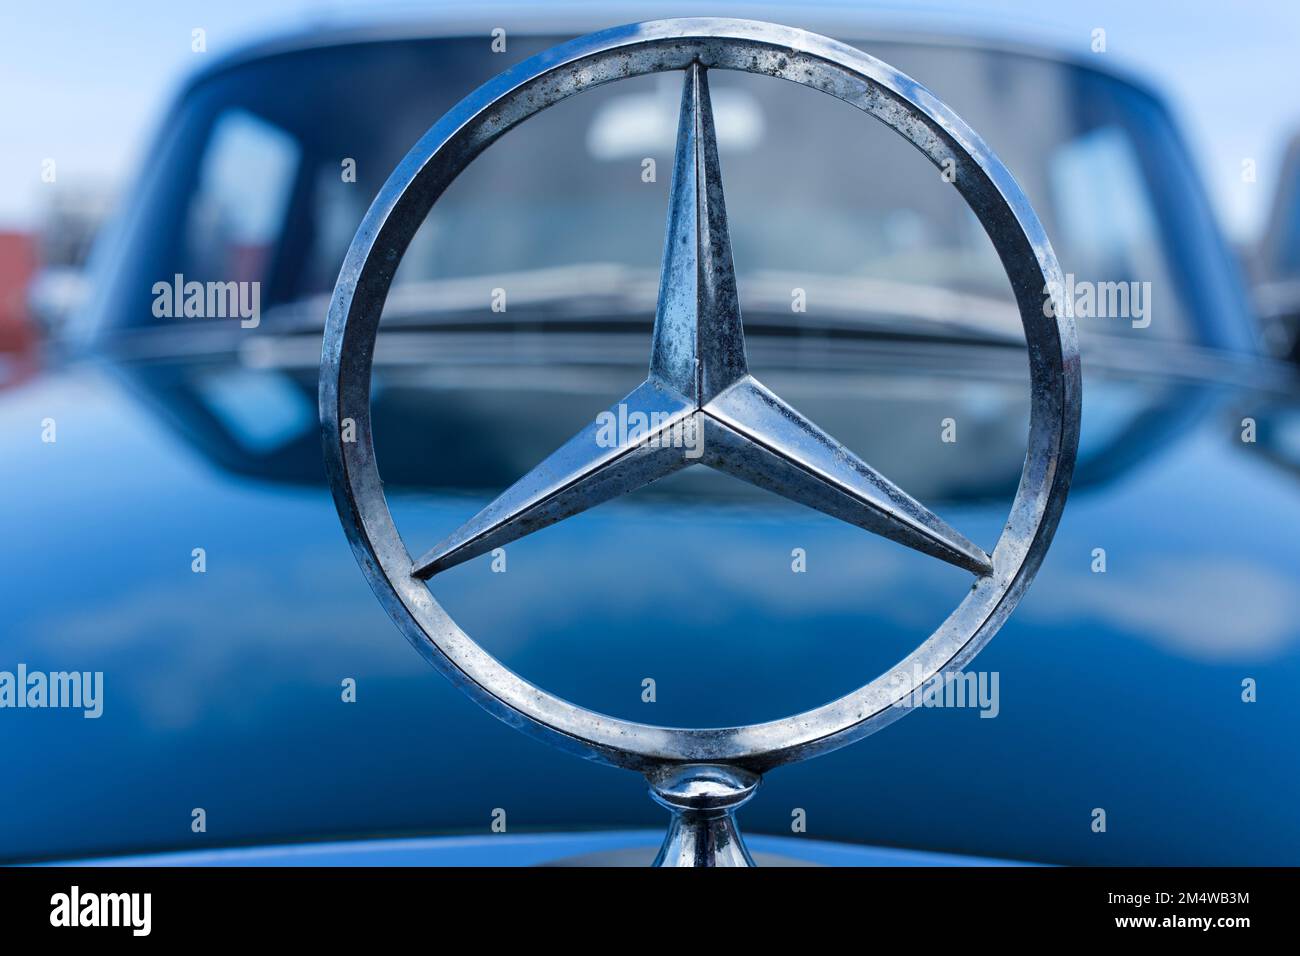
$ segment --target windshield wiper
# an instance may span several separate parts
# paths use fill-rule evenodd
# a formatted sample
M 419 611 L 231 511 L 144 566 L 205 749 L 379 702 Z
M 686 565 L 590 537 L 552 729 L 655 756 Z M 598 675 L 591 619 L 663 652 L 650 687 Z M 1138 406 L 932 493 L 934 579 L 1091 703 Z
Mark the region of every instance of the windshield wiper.
M 589 329 L 618 329 L 652 322 L 658 288 L 658 273 L 613 263 L 594 263 L 553 268 L 409 282 L 395 285 L 387 300 L 382 328 L 398 330 Z M 759 333 L 786 334 L 829 333 L 944 339 L 1023 345 L 1024 338 L 1015 306 L 1009 300 L 930 285 L 869 277 L 801 274 L 761 271 L 740 278 L 741 302 L 747 328 Z M 264 321 L 278 332 L 320 330 L 331 296 L 317 295 L 268 310 Z M 806 312 L 795 312 L 791 306 L 795 289 L 812 287 Z M 490 312 L 493 290 L 505 290 L 505 311 Z

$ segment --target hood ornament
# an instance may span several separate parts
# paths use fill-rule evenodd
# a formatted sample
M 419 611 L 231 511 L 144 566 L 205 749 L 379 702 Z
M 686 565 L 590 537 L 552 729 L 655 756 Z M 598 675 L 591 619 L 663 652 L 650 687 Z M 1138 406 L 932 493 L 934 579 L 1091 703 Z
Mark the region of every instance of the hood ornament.
M 349 249 L 330 305 L 321 366 L 320 410 L 328 475 L 354 553 L 378 598 L 413 645 L 441 672 L 493 714 L 518 728 L 575 754 L 646 774 L 653 798 L 672 812 L 672 823 L 655 865 L 753 865 L 734 821 L 734 810 L 752 796 L 764 771 L 853 743 L 900 717 L 911 695 L 937 674 L 966 665 L 1005 621 L 1037 572 L 1062 512 L 1077 451 L 1080 409 L 1080 374 L 1074 323 L 1059 290 L 1061 272 L 1041 225 L 1012 176 L 976 134 L 922 85 L 855 48 L 797 29 L 741 19 L 677 19 L 621 26 L 563 44 L 510 68 L 468 96 L 434 125 L 399 164 L 371 206 Z M 909 140 L 938 167 L 955 170 L 954 184 L 983 223 L 1011 280 L 1027 338 L 1032 395 L 1028 449 L 1022 477 L 1004 530 L 991 555 L 972 543 L 763 386 L 748 372 L 707 79 L 709 69 L 733 69 L 775 76 L 820 89 L 881 120 Z M 435 547 L 413 561 L 392 521 L 375 462 L 369 415 L 370 373 L 379 320 L 395 269 L 417 228 L 450 182 L 497 137 L 547 106 L 601 83 L 668 70 L 685 72 L 660 286 L 647 379 L 616 406 L 613 414 L 642 412 L 648 425 L 611 443 L 598 418 Z M 456 626 L 423 583 L 438 572 L 699 462 L 972 572 L 973 588 L 941 626 L 895 669 L 836 701 L 789 718 L 738 728 L 688 729 L 651 726 L 595 713 L 553 696 L 505 668 Z M 355 441 L 344 441 L 342 425 L 355 422 Z M 684 429 L 703 442 L 676 440 Z

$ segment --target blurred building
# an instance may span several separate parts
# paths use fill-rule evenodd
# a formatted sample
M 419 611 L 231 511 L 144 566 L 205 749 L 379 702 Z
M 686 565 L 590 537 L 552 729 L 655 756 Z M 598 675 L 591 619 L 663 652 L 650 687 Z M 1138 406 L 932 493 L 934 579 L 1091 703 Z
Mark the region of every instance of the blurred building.
M 29 317 L 26 300 L 28 286 L 37 269 L 38 258 L 35 238 L 25 232 L 0 232 L 0 353 L 22 353 L 31 350 L 36 337 Z

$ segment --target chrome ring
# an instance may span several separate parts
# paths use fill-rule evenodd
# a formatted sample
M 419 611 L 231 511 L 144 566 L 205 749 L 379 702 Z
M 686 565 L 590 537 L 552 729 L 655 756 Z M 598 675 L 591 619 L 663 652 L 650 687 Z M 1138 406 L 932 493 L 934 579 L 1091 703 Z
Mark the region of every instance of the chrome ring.
M 853 743 L 907 712 L 898 706 L 936 674 L 963 666 L 988 642 L 1022 597 L 1048 548 L 1065 502 L 1078 447 L 1081 388 L 1076 334 L 1068 303 L 1055 291 L 1063 287 L 1061 272 L 1041 224 L 1008 170 L 975 133 L 929 90 L 886 64 L 850 46 L 799 29 L 735 19 L 674 19 L 623 26 L 585 36 L 521 62 L 466 97 L 431 128 L 402 160 L 374 200 L 348 251 L 329 309 L 321 366 L 320 410 L 329 480 L 354 552 L 377 597 L 414 646 L 440 671 L 493 714 L 519 729 L 589 758 L 645 772 L 672 763 L 730 764 L 758 772 Z M 876 117 L 901 134 L 939 167 L 952 162 L 956 187 L 983 223 L 1011 281 L 1027 338 L 1032 395 L 1028 448 L 1022 477 L 1003 532 L 993 553 L 993 566 L 934 633 L 894 669 L 831 703 L 772 722 L 716 729 L 669 728 L 622 720 L 581 708 L 540 689 L 506 668 L 463 633 L 410 570 L 412 561 L 390 516 L 374 456 L 369 415 L 370 374 L 380 315 L 394 274 L 411 238 L 445 189 L 474 158 L 505 132 L 552 104 L 594 86 L 634 76 L 684 68 L 696 61 L 706 67 L 764 74 L 819 89 Z M 356 441 L 342 441 L 342 420 L 355 421 Z

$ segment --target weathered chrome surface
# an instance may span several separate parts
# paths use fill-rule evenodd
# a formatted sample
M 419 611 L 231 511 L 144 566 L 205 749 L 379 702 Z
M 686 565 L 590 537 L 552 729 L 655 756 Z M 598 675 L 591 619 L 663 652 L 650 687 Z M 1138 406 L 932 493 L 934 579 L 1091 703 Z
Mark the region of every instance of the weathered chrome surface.
M 652 799 L 672 812 L 672 819 L 663 844 L 653 866 L 753 866 L 754 862 L 742 839 L 733 812 L 752 797 L 761 782 L 759 775 L 732 767 L 687 764 L 665 766 L 647 775 Z
M 338 508 L 357 559 L 378 597 L 411 642 L 444 674 L 498 718 L 574 753 L 647 773 L 654 781 L 678 772 L 753 774 L 854 742 L 907 712 L 898 705 L 935 674 L 964 666 L 995 633 L 1020 599 L 1043 558 L 1064 506 L 1078 445 L 1080 390 L 1077 342 L 1068 303 L 1054 295 L 1052 317 L 1045 317 L 1044 290 L 1062 287 L 1060 270 L 1041 225 L 1012 176 L 975 133 L 922 85 L 859 50 L 804 31 L 747 20 L 687 19 L 634 24 L 582 37 L 518 64 L 474 92 L 436 123 L 400 163 L 368 211 L 346 258 L 331 302 L 321 364 L 320 405 L 327 468 Z M 587 88 L 622 78 L 675 69 L 687 74 L 649 378 L 624 400 L 631 409 L 661 412 L 660 432 L 690 420 L 704 431 L 703 462 L 976 573 L 972 589 L 944 623 L 895 669 L 836 701 L 790 718 L 741 727 L 690 729 L 651 726 L 594 713 L 545 692 L 504 667 L 458 628 L 419 579 L 689 465 L 682 448 L 646 438 L 603 448 L 593 423 L 435 549 L 413 562 L 390 517 L 375 461 L 369 418 L 369 378 L 380 315 L 397 263 L 429 209 L 456 175 L 497 137 L 540 110 Z M 756 382 L 747 370 L 707 88 L 706 69 L 737 69 L 799 82 L 846 101 L 894 128 L 937 166 L 955 171 L 955 186 L 983 222 L 1011 281 L 1028 343 L 1032 401 L 1026 465 L 1004 530 L 990 557 Z M 341 427 L 355 421 L 356 441 L 343 441 Z M 702 839 L 696 826 L 681 841 Z
M 617 421 L 641 414 L 651 425 L 633 434 L 618 433 L 619 444 L 602 448 L 596 420 L 413 565 L 416 576 L 423 579 L 698 461 L 982 575 L 992 570 L 988 555 L 891 483 L 749 375 L 706 74 L 698 62 L 686 69 L 648 380 L 608 411 Z M 692 458 L 691 446 L 704 454 Z

